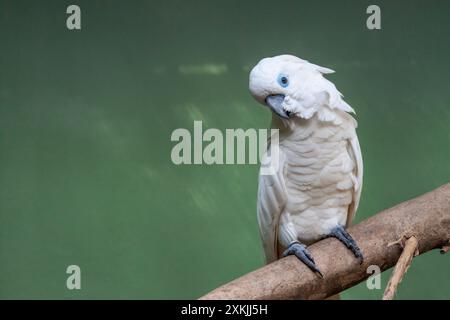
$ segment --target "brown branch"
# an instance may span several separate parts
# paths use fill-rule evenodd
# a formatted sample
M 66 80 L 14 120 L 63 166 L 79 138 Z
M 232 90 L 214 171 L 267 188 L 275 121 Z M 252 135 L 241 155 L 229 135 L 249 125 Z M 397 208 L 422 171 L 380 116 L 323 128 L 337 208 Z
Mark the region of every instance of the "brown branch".
M 383 300 L 393 300 L 398 286 L 411 263 L 414 256 L 418 254 L 417 250 L 418 246 L 418 240 L 413 236 L 405 241 L 404 248 L 402 253 L 397 263 L 389 281 L 386 288 L 383 296 Z
M 418 240 L 418 249 L 421 254 L 436 248 L 441 248 L 448 244 L 450 237 L 450 183 L 418 197 L 381 212 L 348 229 L 350 233 L 358 243 L 364 254 L 364 263 L 360 265 L 351 252 L 335 239 L 331 238 L 325 239 L 314 244 L 309 248 L 318 266 L 324 274 L 323 280 L 310 271 L 307 267 L 292 256 L 281 259 L 241 277 L 212 291 L 200 299 L 322 299 L 347 289 L 366 279 L 369 275 L 366 271 L 370 265 L 377 265 L 383 271 L 393 266 L 398 260 L 402 251 L 400 246 L 388 246 L 393 242 L 404 237 L 409 238 L 413 236 Z

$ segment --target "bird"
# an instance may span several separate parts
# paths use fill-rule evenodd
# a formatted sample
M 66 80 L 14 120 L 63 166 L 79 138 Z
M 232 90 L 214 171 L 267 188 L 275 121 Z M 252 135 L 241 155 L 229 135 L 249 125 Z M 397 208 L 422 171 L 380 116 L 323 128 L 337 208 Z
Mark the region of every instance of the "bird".
M 292 55 L 286 54 L 261 59 L 249 73 L 249 89 L 252 96 L 261 104 L 269 108 L 272 112 L 271 128 L 278 130 L 278 170 L 272 174 L 259 174 L 258 189 L 257 215 L 260 232 L 267 264 L 289 255 L 294 255 L 315 273 L 323 278 L 323 274 L 308 249 L 308 245 L 328 237 L 334 237 L 345 245 L 362 264 L 364 258 L 362 250 L 346 229 L 353 220 L 359 204 L 363 181 L 363 162 L 360 146 L 356 132 L 357 122 L 351 114 L 355 113 L 332 82 L 324 76 L 335 72 L 331 69 L 320 66 Z M 275 155 L 270 153 L 270 138 L 265 156 L 270 162 Z

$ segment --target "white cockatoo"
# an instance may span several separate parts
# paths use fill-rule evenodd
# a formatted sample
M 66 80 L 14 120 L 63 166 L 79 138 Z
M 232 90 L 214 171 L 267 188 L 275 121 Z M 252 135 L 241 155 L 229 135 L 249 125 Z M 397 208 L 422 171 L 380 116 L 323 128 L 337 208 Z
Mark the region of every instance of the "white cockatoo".
M 322 75 L 335 72 L 330 69 L 316 65 L 291 55 L 282 55 L 263 59 L 251 71 L 249 81 L 249 89 L 255 99 L 272 110 L 272 128 L 279 129 L 279 168 L 275 175 L 259 175 L 258 202 L 257 208 L 259 225 L 267 262 L 268 263 L 287 255 L 295 255 L 312 270 L 322 275 L 306 246 L 325 237 L 335 237 L 345 244 L 362 263 L 363 254 L 355 242 L 345 229 L 351 222 L 357 209 L 361 193 L 363 177 L 363 163 L 356 130 L 357 122 L 349 113 L 355 112 L 343 99 L 342 95 L 331 82 Z M 267 157 L 274 156 L 267 153 Z

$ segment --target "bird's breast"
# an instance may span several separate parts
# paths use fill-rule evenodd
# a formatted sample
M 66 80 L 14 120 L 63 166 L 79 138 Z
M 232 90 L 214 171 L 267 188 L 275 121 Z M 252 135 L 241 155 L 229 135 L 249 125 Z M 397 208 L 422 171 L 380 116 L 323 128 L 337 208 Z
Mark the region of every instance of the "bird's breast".
M 280 147 L 286 157 L 285 168 L 285 178 L 287 194 L 287 201 L 285 210 L 291 217 L 293 223 L 306 240 L 315 240 L 327 232 L 337 224 L 345 224 L 349 205 L 352 201 L 352 191 L 353 183 L 351 177 L 355 164 L 348 152 L 348 137 L 351 127 L 347 133 L 347 128 L 331 124 L 313 123 L 306 127 L 295 128 L 300 132 L 293 132 L 288 136 L 284 136 L 280 141 Z

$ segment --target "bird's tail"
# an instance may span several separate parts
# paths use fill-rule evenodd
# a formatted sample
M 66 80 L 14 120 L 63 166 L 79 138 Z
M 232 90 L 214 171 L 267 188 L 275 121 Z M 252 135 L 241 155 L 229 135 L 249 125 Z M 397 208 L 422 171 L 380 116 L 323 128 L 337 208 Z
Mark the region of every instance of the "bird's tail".
M 327 300 L 340 300 L 340 295 L 338 294 L 336 294 L 331 296 L 327 298 L 325 299 Z

